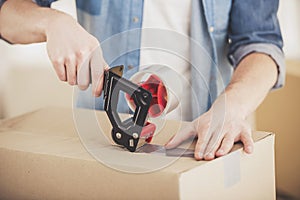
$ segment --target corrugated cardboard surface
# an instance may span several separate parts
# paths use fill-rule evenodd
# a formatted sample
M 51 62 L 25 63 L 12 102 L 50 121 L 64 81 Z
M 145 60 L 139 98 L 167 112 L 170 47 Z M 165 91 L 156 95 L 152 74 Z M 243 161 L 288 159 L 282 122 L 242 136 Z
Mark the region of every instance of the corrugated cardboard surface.
M 258 109 L 256 113 L 257 121 L 257 128 L 274 132 L 276 136 L 276 142 L 275 146 L 276 154 L 276 183 L 278 191 L 285 193 L 297 199 L 300 199 L 300 158 L 298 149 L 300 138 L 300 86 L 300 73 L 289 74 L 288 72 L 286 79 L 286 85 L 282 89 L 270 93 L 266 99 Z M 287 63 L 287 67 L 297 68 L 298 72 L 300 71 L 300 62 L 297 64 L 290 66 L 291 63 Z
M 255 151 L 251 156 L 247 155 L 240 149 L 240 145 L 235 146 L 235 151 L 226 156 L 208 162 L 202 161 L 198 162 L 191 158 L 181 158 L 173 162 L 168 166 L 162 169 L 147 173 L 125 173 L 108 167 L 95 160 L 84 148 L 76 132 L 71 109 L 47 108 L 12 119 L 3 122 L 0 129 L 0 199 L 138 199 L 210 199 L 214 198 L 231 199 L 236 197 L 246 199 L 273 199 L 275 194 L 274 187 L 273 143 L 274 139 L 272 134 L 257 131 L 253 134 L 255 141 Z M 158 143 L 164 143 L 178 126 L 179 122 L 168 121 L 153 142 Z M 171 158 L 157 155 L 141 154 L 137 155 L 126 151 L 121 151 L 123 160 L 139 156 L 149 160 L 164 162 Z M 104 112 L 96 112 L 97 116 L 104 131 L 110 133 L 110 125 Z M 136 163 L 132 162 L 130 168 L 134 169 Z M 95 112 L 81 110 L 81 115 L 87 112 Z M 118 163 L 121 167 L 124 162 Z

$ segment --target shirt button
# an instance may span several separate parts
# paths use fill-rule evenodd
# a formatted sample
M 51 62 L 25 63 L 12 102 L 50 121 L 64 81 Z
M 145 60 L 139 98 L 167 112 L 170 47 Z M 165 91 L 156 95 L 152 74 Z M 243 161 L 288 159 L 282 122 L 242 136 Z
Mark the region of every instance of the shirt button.
M 214 31 L 214 27 L 212 26 L 209 27 L 209 32 L 213 33 L 212 32 Z
M 133 17 L 133 22 L 136 23 L 140 20 L 139 19 L 138 17 Z

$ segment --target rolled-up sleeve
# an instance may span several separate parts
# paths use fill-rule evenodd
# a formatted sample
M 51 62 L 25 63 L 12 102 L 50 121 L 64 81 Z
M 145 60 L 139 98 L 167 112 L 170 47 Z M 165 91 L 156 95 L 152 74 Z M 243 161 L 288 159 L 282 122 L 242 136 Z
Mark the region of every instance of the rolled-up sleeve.
M 0 0 L 0 11 L 1 9 L 2 6 L 5 1 L 6 0 Z M 0 39 L 4 39 L 1 37 L 1 33 L 0 35 Z
M 277 81 L 273 88 L 279 88 L 283 86 L 285 81 L 285 69 L 284 54 L 282 50 L 283 42 L 277 16 L 278 4 L 278 0 L 253 0 L 249 1 L 245 0 L 234 0 L 232 6 L 230 23 L 229 38 L 231 41 L 229 51 L 229 60 L 236 68 L 242 59 L 249 54 L 254 52 L 263 53 L 271 57 L 277 65 L 278 71 L 278 76 Z
M 53 2 L 58 1 L 56 0 L 31 0 L 34 2 L 38 5 L 44 7 L 50 7 Z M 0 10 L 3 4 L 6 0 L 0 0 Z
M 0 0 L 0 10 L 2 6 L 5 1 L 6 0 Z
M 34 0 L 32 1 L 36 3 L 40 6 L 45 7 L 50 7 L 52 3 L 56 1 L 57 0 Z

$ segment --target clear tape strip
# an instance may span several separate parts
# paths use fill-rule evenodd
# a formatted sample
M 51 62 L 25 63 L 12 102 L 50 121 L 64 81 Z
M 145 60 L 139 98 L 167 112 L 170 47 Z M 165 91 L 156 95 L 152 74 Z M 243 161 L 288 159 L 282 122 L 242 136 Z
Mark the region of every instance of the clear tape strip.
M 226 156 L 226 160 L 225 158 L 223 159 L 224 173 L 224 187 L 227 188 L 231 187 L 239 182 L 241 178 L 240 161 L 240 152 L 236 151 L 231 153 Z

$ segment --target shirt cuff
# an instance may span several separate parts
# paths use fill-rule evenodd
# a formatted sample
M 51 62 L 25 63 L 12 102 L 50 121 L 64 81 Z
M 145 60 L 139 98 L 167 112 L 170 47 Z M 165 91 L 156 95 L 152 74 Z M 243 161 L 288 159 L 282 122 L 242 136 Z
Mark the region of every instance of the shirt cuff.
M 5 1 L 6 0 L 0 0 L 0 10 L 2 6 Z
M 5 1 L 6 0 L 0 0 L 0 10 L 2 6 Z M 0 41 L 2 38 L 0 33 L 0 35 Z
M 33 2 L 42 7 L 50 7 L 53 2 L 57 0 L 32 0 Z
M 243 45 L 238 48 L 237 49 L 233 54 L 229 55 L 229 60 L 235 69 L 243 58 L 251 53 L 257 52 L 258 53 L 263 53 L 270 56 L 273 59 L 277 66 L 278 74 L 277 80 L 275 84 L 272 89 L 275 89 L 280 88 L 284 85 L 285 81 L 286 68 L 285 63 L 284 54 L 281 49 L 277 46 L 273 44 L 261 43 L 253 43 L 251 44 Z

